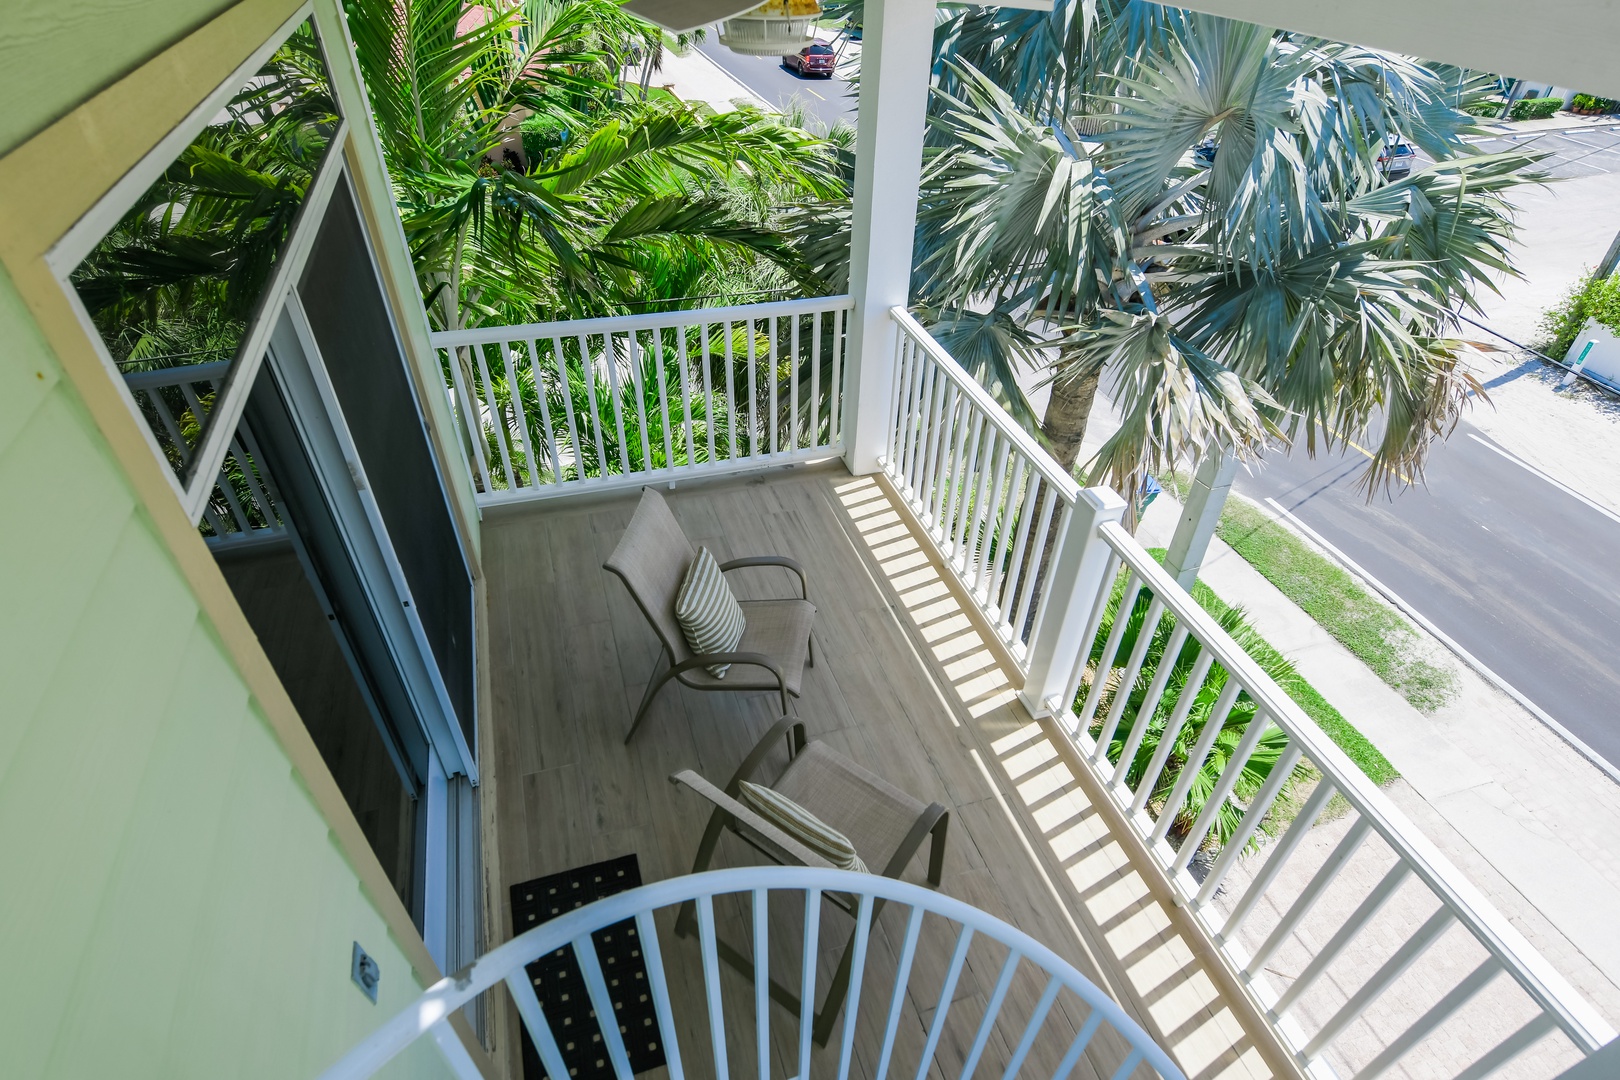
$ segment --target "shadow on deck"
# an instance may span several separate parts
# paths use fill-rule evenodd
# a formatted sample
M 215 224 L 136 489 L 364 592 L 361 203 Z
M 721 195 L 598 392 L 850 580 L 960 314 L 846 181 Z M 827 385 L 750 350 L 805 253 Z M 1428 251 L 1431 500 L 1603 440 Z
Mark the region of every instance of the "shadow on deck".
M 722 559 L 765 552 L 788 554 L 805 565 L 817 614 L 815 667 L 808 669 L 798 710 L 814 738 L 821 738 L 919 798 L 943 803 L 952 815 L 943 890 L 1015 924 L 1054 949 L 1119 1000 L 1196 1080 L 1273 1075 L 1188 940 L 1182 937 L 1062 758 L 1048 728 L 1025 713 L 1009 677 L 880 483 L 836 467 L 787 471 L 667 493 L 687 536 Z M 688 872 L 706 816 L 705 803 L 667 783 L 668 774 L 689 767 L 722 784 L 775 717 L 774 695 L 705 694 L 672 685 L 663 692 L 632 747 L 620 742 L 658 656 L 655 636 L 619 582 L 601 569 L 635 507 L 634 495 L 516 510 L 485 524 L 492 690 L 485 756 L 485 791 L 497 837 L 490 868 L 490 903 L 500 914 L 489 943 L 511 936 L 510 884 L 634 851 L 647 881 Z M 1002 957 L 974 952 L 956 992 L 962 1032 L 947 1033 L 938 1058 L 960 1061 L 983 1009 L 964 1000 L 989 996 Z M 923 1023 L 932 1014 L 950 941 L 925 932 L 907 1004 Z M 978 1075 L 1001 1072 L 1041 987 L 1019 979 Z M 733 1062 L 754 1061 L 750 990 L 735 976 L 726 1009 L 735 1010 Z M 772 569 L 730 575 L 744 597 L 784 594 L 787 572 Z M 785 1077 L 796 1071 L 791 1016 L 779 1009 L 771 1024 L 777 1070 Z M 873 941 L 892 968 L 905 917 L 891 909 L 877 923 Z M 857 1038 L 856 1073 L 875 1079 L 876 1039 Z M 915 1075 L 922 1023 L 913 1044 L 899 1048 L 891 1075 Z M 1022 1071 L 1051 1076 L 1062 1046 L 1033 1054 Z M 717 866 L 750 862 L 754 852 L 728 838 Z M 515 1057 L 515 1017 L 497 1026 L 498 1054 Z M 1075 1075 L 1112 1074 L 1103 1049 Z M 1069 1035 L 1085 1016 L 1060 999 Z M 867 1002 L 888 1002 L 889 989 L 871 983 Z M 685 948 L 696 961 L 694 945 L 665 946 L 672 967 Z M 919 856 L 905 877 L 922 882 L 926 861 Z M 733 924 L 746 928 L 747 914 L 729 912 Z

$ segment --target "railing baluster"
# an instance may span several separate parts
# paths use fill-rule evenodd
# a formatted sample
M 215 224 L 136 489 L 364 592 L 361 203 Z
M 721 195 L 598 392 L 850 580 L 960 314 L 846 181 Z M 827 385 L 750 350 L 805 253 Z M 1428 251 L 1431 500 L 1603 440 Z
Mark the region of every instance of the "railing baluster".
M 808 431 L 810 448 L 818 448 L 827 444 L 822 441 L 820 430 L 821 409 L 820 362 L 824 313 L 818 312 L 811 316 L 810 389 Z
M 1111 1080 L 1126 1080 L 1135 1070 L 1143 1056 L 1141 1050 L 1133 1046 L 1122 1063 L 1113 1075 Z
M 983 415 L 976 410 L 971 410 L 970 430 L 967 437 L 968 451 L 959 492 L 958 506 L 954 510 L 955 532 L 951 538 L 952 564 L 961 576 L 974 563 L 975 557 L 968 538 L 977 531 L 971 526 L 981 511 L 981 497 L 978 492 L 983 485 L 982 471 L 979 466 L 979 455 L 985 441 Z
M 487 405 L 492 426 L 496 439 L 507 488 L 512 489 L 517 488 L 508 447 L 510 435 L 506 428 L 504 416 L 499 407 L 494 385 L 486 359 L 485 346 L 474 350 L 479 375 L 483 378 L 484 400 Z
M 1155 671 L 1123 743 L 1120 757 L 1109 780 L 1110 785 L 1118 785 L 1128 771 L 1128 764 L 1134 757 L 1138 750 L 1176 666 L 1176 661 L 1188 637 L 1189 629 L 1185 622 L 1178 622 L 1173 629 L 1159 660 Z M 1100 767 L 1106 758 L 1098 756 L 1095 760 Z M 1099 740 L 1098 755 L 1102 753 L 1103 741 Z M 1111 581 L 1113 575 L 1105 575 L 1105 579 Z
M 1192 856 L 1200 847 L 1214 824 L 1222 805 L 1231 794 L 1260 741 L 1271 726 L 1269 714 L 1257 710 L 1247 723 L 1243 734 L 1220 773 L 1200 812 L 1169 867 L 1172 874 L 1188 865 Z
M 252 495 L 268 530 L 280 528 L 277 500 L 271 495 L 271 489 L 267 473 L 261 474 L 263 459 L 245 418 L 239 427 L 237 439 L 232 446 Z
M 907 397 L 911 368 L 911 352 L 908 339 L 903 333 L 895 337 L 893 359 L 895 375 L 892 381 L 890 406 L 888 415 L 890 421 L 887 433 L 887 452 L 885 466 L 891 476 L 897 476 L 902 472 L 901 449 L 907 427 Z
M 711 464 L 716 460 L 714 399 L 709 329 L 710 324 L 705 321 L 700 324 L 700 349 L 702 360 L 702 373 L 707 455 L 707 459 Z
M 847 329 L 849 309 L 841 307 L 834 315 L 835 339 L 832 351 L 832 374 L 830 382 L 829 423 L 832 446 L 841 445 L 844 393 L 842 380 L 844 352 L 848 342 Z
M 1404 861 L 1398 861 L 1385 875 L 1340 928 L 1310 961 L 1295 980 L 1279 997 L 1274 1006 L 1274 1013 L 1279 1016 L 1286 1015 L 1381 909 L 1411 874 L 1411 867 Z
M 757 455 L 759 451 L 757 369 L 757 336 L 753 318 L 748 318 L 747 323 L 747 377 L 749 430 L 748 451 L 749 455 Z
M 1053 535 L 1051 529 L 1054 512 L 1061 502 L 1064 519 L 1072 512 L 1072 505 L 1060 499 L 1057 490 L 1048 484 L 1042 484 L 1046 496 L 1042 500 L 1042 508 L 1031 539 L 1041 547 L 1030 553 L 1024 580 L 1019 583 L 1017 605 L 1012 623 L 1012 639 L 1015 644 L 1024 642 L 1023 629 L 1029 622 L 1030 611 L 1037 598 L 1037 589 L 1042 583 L 1042 561 L 1047 538 Z M 1035 623 L 1039 622 L 1039 610 Z
M 767 337 L 769 353 L 769 441 L 770 453 L 774 455 L 779 452 L 780 409 L 778 378 L 777 333 L 777 316 L 770 316 L 767 320 Z
M 540 485 L 540 466 L 534 446 L 522 394 L 521 374 L 518 370 L 516 358 L 508 342 L 501 342 L 503 361 L 506 365 L 510 392 L 514 405 L 518 428 L 523 437 L 525 455 L 527 459 L 529 483 L 533 487 Z M 537 405 L 541 412 L 543 433 L 555 477 L 557 470 L 557 449 L 538 358 L 538 340 L 529 339 L 529 364 L 537 394 Z
M 629 380 L 628 387 L 632 395 L 637 421 L 639 441 L 641 445 L 641 471 L 646 472 L 653 470 L 653 446 L 647 418 L 646 401 L 647 386 L 643 366 L 643 356 L 639 338 L 640 330 L 631 330 L 626 334 Z
M 1209 715 L 1205 720 L 1193 749 L 1181 767 L 1178 777 L 1150 836 L 1150 843 L 1156 843 L 1163 840 L 1186 800 L 1189 792 L 1209 755 L 1242 688 L 1238 680 L 1229 676 Z
M 1230 913 L 1220 931 L 1220 940 L 1224 943 L 1234 939 L 1259 901 L 1304 840 L 1336 790 L 1331 782 L 1322 779 L 1283 835 Z
M 1454 924 L 1456 918 L 1449 909 L 1442 906 L 1402 945 L 1332 1017 L 1328 1019 L 1309 1041 L 1301 1053 L 1308 1060 L 1313 1059 L 1334 1042 L 1344 1029 L 1362 1015 L 1370 1004 L 1380 996 L 1430 947 Z
M 1026 551 L 1042 483 L 1038 473 L 1026 470 L 1025 458 L 1020 454 L 1013 453 L 1009 444 L 1003 449 L 1002 458 L 996 468 L 993 488 L 986 511 L 990 518 L 990 530 L 996 538 L 996 562 L 988 567 L 990 579 L 985 590 L 989 604 L 1011 625 L 1009 598 L 1016 596 L 1025 570 Z M 1003 492 L 1003 465 L 1009 454 L 1012 458 L 1012 475 Z M 981 568 L 975 587 L 984 584 L 985 568 Z M 1013 537 L 1012 548 L 1007 550 L 1007 538 L 1011 532 Z M 1013 520 L 1015 503 L 1019 507 Z M 1024 489 L 1021 504 L 1020 489 Z
M 482 425 L 476 405 L 467 385 L 471 372 L 463 373 L 461 357 L 477 346 L 462 346 L 446 349 L 447 360 L 452 376 L 452 382 L 461 401 L 456 410 L 460 415 L 465 435 L 474 448 L 473 463 L 478 484 L 485 493 L 489 492 L 493 487 L 490 477 L 486 446 L 483 439 Z
M 1158 745 L 1141 780 L 1130 808 L 1133 817 L 1144 811 L 1172 752 L 1194 704 L 1212 667 L 1214 652 L 1206 646 L 1202 648 L 1182 689 L 1172 713 L 1158 739 Z M 1104 589 L 1111 587 L 1111 579 L 1105 579 Z M 1082 721 L 1077 729 L 1084 730 L 1085 725 Z
M 558 1045 L 525 969 L 520 967 L 506 976 L 505 981 L 512 996 L 520 1017 L 532 1040 L 549 1077 L 565 1077 L 569 1075 Z
M 1364 817 L 1358 819 L 1348 830 L 1296 899 L 1283 913 L 1278 923 L 1262 944 L 1250 957 L 1244 972 L 1251 977 L 1259 973 L 1307 915 L 1345 866 L 1371 831 L 1371 822 Z
M 790 339 L 789 346 L 791 357 L 789 368 L 789 436 L 787 449 L 791 452 L 799 450 L 799 375 L 801 363 L 800 348 L 800 316 L 790 316 Z
M 621 1028 L 596 951 L 595 944 L 589 931 L 572 940 L 572 945 L 597 1021 L 603 1043 L 618 1080 L 631 1080 L 633 1074 L 623 1040 Z
M 1209 902 L 1241 855 L 1250 839 L 1258 829 L 1300 760 L 1303 753 L 1296 744 L 1290 743 L 1273 766 L 1265 782 L 1253 798 L 1233 834 L 1224 843 L 1224 848 L 1209 872 L 1196 897 L 1195 904 L 1200 907 Z M 1249 723 L 1254 726 L 1259 717 Z
M 1077 730 L 1083 732 L 1087 730 L 1106 685 L 1129 622 L 1129 616 L 1142 586 L 1142 581 L 1133 571 L 1128 577 L 1126 588 L 1116 609 L 1111 629 L 1093 674 L 1091 684 L 1077 721 Z
M 1102 1022 L 1101 1014 L 1094 1009 L 1077 1033 L 1053 1074 L 1053 1080 L 1067 1080 L 1077 1066 L 1080 1058 L 1088 1046 Z
M 651 350 L 648 354 L 655 372 L 658 395 L 659 415 L 664 453 L 664 468 L 672 468 L 676 462 L 673 446 L 673 436 L 666 368 L 663 358 L 662 339 L 662 329 L 655 327 L 650 330 Z M 648 469 L 653 468 L 649 456 Z
M 1056 977 L 1050 979 L 1037 1002 L 1023 1033 L 1008 1063 L 1003 1075 L 1003 1080 L 1015 1080 L 1024 1061 L 1033 1045 L 1061 987 Z
M 907 435 L 904 470 L 900 479 L 903 487 L 909 490 L 914 499 L 918 490 L 918 465 L 927 436 L 928 426 L 925 403 L 931 393 L 934 375 L 932 361 L 916 344 L 908 339 L 907 343 L 914 353 L 914 372 L 908 412 Z
M 720 1080 L 730 1077 L 723 1010 L 722 991 L 719 973 L 712 895 L 706 894 L 697 898 L 697 907 L 701 958 L 706 994 L 711 1042 L 714 1056 L 714 1076 Z
M 636 924 L 647 971 L 654 1010 L 659 1024 L 660 1038 L 671 1080 L 683 1080 L 684 1074 L 681 1062 L 672 1006 L 655 921 L 651 911 L 643 911 L 636 916 Z
M 995 598 L 1002 610 L 1014 609 L 1013 619 L 1008 620 L 1015 630 L 1025 624 L 1015 609 L 1026 577 L 1032 582 L 1040 573 L 1040 556 L 1029 551 L 1029 537 L 1045 538 L 1045 531 L 1030 528 L 1034 520 L 1038 499 L 1049 492 L 1047 484 L 1040 483 L 1040 473 L 1024 474 L 1024 456 L 1021 452 L 1013 461 L 1013 482 L 1008 487 L 1008 507 L 1017 502 L 1017 528 L 1013 535 L 1013 551 L 1008 551 L 1009 559 L 996 559 L 996 576 L 990 580 L 990 596 Z M 1004 537 L 1013 523 L 1004 520 L 1000 531 Z M 1056 502 L 1056 491 L 1051 491 L 1046 502 Z M 1024 492 L 1024 499 L 1019 503 L 1019 488 Z M 1003 597 L 1015 597 L 1010 605 Z M 1030 562 L 1026 571 L 1024 562 Z
M 759 1080 L 770 1080 L 770 1061 L 769 934 L 768 889 L 756 888 L 752 893 L 753 966 L 756 1046 L 756 1061 Z
M 799 1050 L 797 1080 L 809 1080 L 813 1039 L 816 994 L 817 956 L 822 899 L 821 889 L 812 888 L 805 891 L 804 936 L 801 970 Z
M 574 460 L 576 479 L 583 481 L 585 477 L 585 461 L 584 448 L 573 402 L 572 389 L 561 337 L 555 335 L 550 339 L 559 382 L 559 390 L 563 405 L 567 432 L 567 441 Z M 560 455 L 554 457 L 554 470 L 559 484 L 566 480 Z M 537 364 L 535 368 L 537 393 L 544 399 L 547 395 L 540 373 L 540 369 Z M 598 459 L 600 463 L 601 449 L 598 439 Z
M 634 472 L 626 431 L 623 401 L 625 393 L 620 384 L 614 334 L 603 335 L 603 362 L 608 373 L 612 407 L 618 444 L 622 475 L 628 475 Z
M 1004 962 L 972 1044 L 957 1080 L 971 1080 L 997 1021 L 1016 970 L 1022 958 L 1016 950 L 1010 950 Z
M 1370 1062 L 1354 1076 L 1353 1080 L 1377 1080 L 1407 1053 L 1476 996 L 1502 970 L 1495 958 L 1487 958 L 1455 987 L 1396 1037 Z
M 875 1080 L 887 1080 L 889 1067 L 904 1005 L 911 971 L 914 961 L 924 913 L 921 907 L 913 906 L 910 912 L 895 977 L 894 987 L 885 1026 L 879 1061 L 875 1074 Z
M 943 423 L 943 407 L 948 380 L 935 362 L 930 362 L 928 368 L 930 379 L 929 391 L 924 407 L 925 422 L 927 426 L 927 440 L 920 447 L 916 481 L 914 485 L 914 497 L 919 508 L 926 507 L 930 502 L 933 490 L 936 455 Z M 932 523 L 925 519 L 923 523 L 927 528 Z
M 726 383 L 728 460 L 735 460 L 737 456 L 737 438 L 740 421 L 735 388 L 734 349 L 735 324 L 728 320 L 725 325 L 724 350 L 725 379 Z
M 459 1036 L 446 1020 L 441 1020 L 429 1027 L 429 1034 L 436 1046 L 458 1080 L 486 1080 L 482 1072 L 472 1058 Z
M 581 333 L 576 337 L 590 418 L 590 428 L 596 452 L 597 471 L 599 477 L 606 477 L 612 472 L 606 450 L 606 439 L 603 427 L 604 421 L 596 395 L 596 366 L 589 349 L 587 335 Z M 580 479 L 586 478 L 583 462 L 583 448 L 576 437 L 576 451 L 581 454 Z M 623 451 L 622 434 L 619 440 L 621 458 Z M 564 370 L 565 382 L 568 376 Z M 563 355 L 559 349 L 559 359 Z
M 1001 559 L 1006 552 L 1001 551 L 1001 520 L 995 508 L 1001 506 L 1001 490 L 1008 474 L 1008 459 L 1013 453 L 1013 444 L 1003 438 L 1000 449 L 996 450 L 996 462 L 990 472 L 990 501 L 985 506 L 985 538 L 978 551 L 978 573 L 967 583 L 977 596 L 984 596 L 986 606 L 999 607 L 995 598 L 985 586 L 985 578 L 991 571 L 991 559 Z
M 1118 688 L 1097 737 L 1097 745 L 1093 755 L 1094 762 L 1100 766 L 1107 761 L 1107 748 L 1117 729 L 1145 659 L 1165 610 L 1163 599 L 1155 595 L 1151 600 L 1137 635 L 1137 639 L 1117 684 Z M 1167 661 L 1161 661 L 1160 668 L 1168 668 L 1172 665 Z
M 682 411 L 685 436 L 685 462 L 689 467 L 698 463 L 692 418 L 693 397 L 687 352 L 686 327 L 684 323 L 676 327 L 676 348 L 682 395 Z
M 951 1007 L 954 992 L 959 980 L 974 934 L 970 926 L 964 925 L 959 929 L 957 939 L 936 1006 L 914 1080 L 926 1080 Z M 801 1078 L 809 1075 L 801 1070 Z
M 852 1059 L 869 943 L 874 904 L 871 893 L 862 893 L 859 901 L 847 1000 L 843 1020 L 843 1035 L 840 1053 L 838 1073 L 839 1080 L 848 1080 Z
M 947 530 L 943 517 L 953 482 L 951 466 L 955 446 L 959 445 L 960 428 L 959 423 L 961 396 L 953 384 L 947 384 L 940 424 L 941 428 L 935 472 L 935 479 L 928 506 L 928 516 L 937 542 L 945 542 Z

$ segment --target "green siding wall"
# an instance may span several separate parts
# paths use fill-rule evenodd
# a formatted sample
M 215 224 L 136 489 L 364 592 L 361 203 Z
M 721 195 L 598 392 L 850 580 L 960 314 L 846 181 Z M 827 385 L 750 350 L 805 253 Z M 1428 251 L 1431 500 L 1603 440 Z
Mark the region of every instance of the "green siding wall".
M 86 97 L 107 86 L 231 6 L 231 0 L 0 0 L 0 145 L 1 155 L 78 105 Z
M 0 273 L 0 958 L 0 1073 L 9 1078 L 309 1077 L 418 993 L 408 963 L 384 926 L 144 512 L 137 508 L 120 466 L 41 339 L 9 279 Z M 381 1003 L 374 1007 L 349 980 L 350 947 L 357 939 L 379 960 L 383 974 Z M 444 1076 L 441 1060 L 424 1043 L 394 1065 L 394 1075 Z

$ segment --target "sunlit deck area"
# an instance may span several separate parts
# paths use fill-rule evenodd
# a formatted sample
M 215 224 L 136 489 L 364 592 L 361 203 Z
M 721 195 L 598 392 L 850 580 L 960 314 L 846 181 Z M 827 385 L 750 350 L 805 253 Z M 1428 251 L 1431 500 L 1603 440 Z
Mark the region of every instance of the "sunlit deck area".
M 881 482 L 834 465 L 792 469 L 665 492 L 687 536 L 721 558 L 779 552 L 803 563 L 816 606 L 815 654 L 798 707 L 812 738 L 825 741 L 923 801 L 937 800 L 951 813 L 942 890 L 1010 922 L 1053 948 L 1115 997 L 1195 1078 L 1264 1077 L 1274 1073 L 1216 988 L 1206 964 L 1132 864 L 1044 723 L 1032 721 L 1015 698 L 1014 685 Z M 600 568 L 634 511 L 634 493 L 541 504 L 487 515 L 484 528 L 492 680 L 484 797 L 493 807 L 498 862 L 489 868 L 491 904 L 500 910 L 490 944 L 513 934 L 507 896 L 511 884 L 633 852 L 646 882 L 689 872 L 709 806 L 666 779 L 687 767 L 722 785 L 779 712 L 774 694 L 706 694 L 672 685 L 662 693 L 632 745 L 621 741 L 659 654 L 656 637 L 620 582 Z M 915 1076 L 925 1023 L 938 997 L 951 942 L 925 930 L 904 1007 L 918 1019 L 903 1035 L 889 1074 Z M 959 984 L 938 1059 L 960 1065 L 1004 957 L 975 946 Z M 977 1075 L 1001 1075 L 1041 987 L 1017 980 Z M 739 974 L 726 973 L 733 1061 L 754 1061 L 751 988 Z M 857 1026 L 855 1072 L 876 1079 L 878 1021 L 891 991 L 871 986 Z M 774 1073 L 792 1077 L 797 1070 L 793 1017 L 779 1008 L 772 1028 Z M 789 575 L 775 568 L 730 574 L 743 598 L 783 595 Z M 877 919 L 872 948 L 894 968 L 906 916 L 890 907 Z M 665 960 L 677 980 L 684 965 L 697 981 L 698 946 L 665 934 Z M 829 910 L 822 962 L 829 972 L 851 921 Z M 1051 1076 L 1065 1045 L 1037 1045 L 1023 1072 Z M 759 861 L 757 853 L 728 837 L 718 865 Z M 718 910 L 735 940 L 747 941 L 747 914 Z M 1102 1046 L 1075 1075 L 1112 1075 Z M 517 1055 L 515 1017 L 508 1017 L 497 1053 Z M 1084 1020 L 1083 1014 L 1047 1024 L 1068 1039 Z M 841 1028 L 816 1061 L 832 1069 Z M 927 859 L 918 856 L 905 878 L 922 883 Z

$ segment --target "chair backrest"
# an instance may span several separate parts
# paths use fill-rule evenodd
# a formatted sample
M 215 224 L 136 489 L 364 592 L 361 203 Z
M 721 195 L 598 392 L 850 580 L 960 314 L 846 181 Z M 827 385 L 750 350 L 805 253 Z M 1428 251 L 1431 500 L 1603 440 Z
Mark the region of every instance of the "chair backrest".
M 660 493 L 651 488 L 645 488 L 637 509 L 613 553 L 604 564 L 605 569 L 619 576 L 676 662 L 689 658 L 692 654 L 675 614 L 677 596 L 696 553 Z

